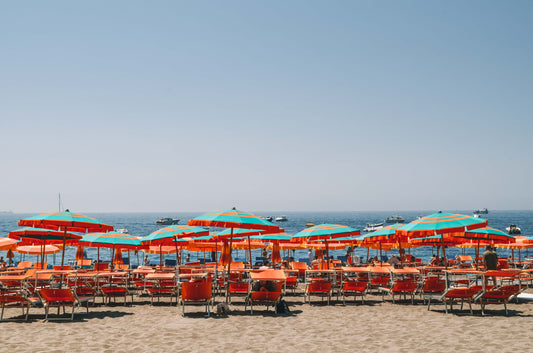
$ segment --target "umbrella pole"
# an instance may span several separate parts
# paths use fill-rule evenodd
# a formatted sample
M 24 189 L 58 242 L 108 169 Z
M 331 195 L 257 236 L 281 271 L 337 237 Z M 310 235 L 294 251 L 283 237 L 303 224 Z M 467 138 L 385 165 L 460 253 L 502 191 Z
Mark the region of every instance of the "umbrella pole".
M 163 268 L 163 258 L 162 247 L 162 243 L 160 243 L 160 270 L 164 269 Z
M 369 259 L 370 245 L 367 249 L 367 265 L 369 265 Z
M 114 267 L 114 259 L 115 249 L 115 245 L 113 245 L 111 259 L 111 271 L 113 271 Z
M 403 263 L 402 250 L 400 238 L 398 238 L 399 252 L 400 257 L 401 267 L 403 267 Z
M 179 269 L 179 261 L 178 263 L 179 258 L 178 247 L 177 240 L 177 236 L 175 236 L 174 239 L 176 254 L 176 267 L 177 265 Z
M 326 240 L 325 243 L 326 250 L 327 262 L 327 270 L 331 269 L 330 268 L 330 262 L 329 251 L 328 240 Z
M 382 244 L 380 240 L 379 245 L 379 252 L 380 256 L 379 263 L 380 261 L 380 266 L 383 266 L 382 255 Z
M 230 242 L 229 255 L 228 264 L 227 268 L 228 276 L 226 283 L 226 304 L 230 303 L 229 302 L 229 294 L 228 296 L 229 291 L 230 271 L 232 259 L 232 253 L 233 233 L 233 226 L 231 229 L 230 238 Z
M 65 253 L 66 245 L 66 241 L 67 229 L 65 226 L 63 241 L 63 248 L 62 255 L 61 266 L 61 270 L 63 270 L 64 262 Z
M 248 240 L 248 250 L 249 264 L 250 270 L 252 267 L 252 261 L 251 248 L 251 244 L 250 235 L 247 236 Z
M 100 258 L 100 248 L 98 245 L 97 250 L 97 262 L 99 268 Z M 98 272 L 98 269 L 97 270 Z
M 445 252 L 444 239 L 443 234 L 441 234 L 442 249 L 444 261 L 445 261 L 445 269 L 447 269 L 447 261 Z

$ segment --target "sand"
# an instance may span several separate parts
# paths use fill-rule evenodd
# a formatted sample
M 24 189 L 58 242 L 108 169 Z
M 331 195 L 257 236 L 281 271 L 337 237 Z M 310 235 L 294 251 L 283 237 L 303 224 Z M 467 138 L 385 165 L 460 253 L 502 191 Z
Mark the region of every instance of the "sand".
M 0 322 L 2 342 L 0 352 L 132 352 L 326 352 L 365 351 L 382 352 L 511 352 L 531 350 L 529 330 L 533 320 L 533 301 L 509 305 L 510 315 L 506 317 L 502 305 L 488 306 L 486 316 L 480 316 L 479 305 L 474 305 L 474 316 L 467 311 L 445 314 L 443 305 L 433 306 L 431 312 L 420 302 L 414 305 L 406 302 L 393 304 L 388 300 L 381 302 L 381 296 L 368 295 L 365 304 L 349 302 L 345 307 L 341 302 L 328 305 L 321 304 L 318 298 L 316 304 L 303 304 L 303 296 L 285 296 L 292 312 L 288 315 L 277 315 L 263 307 L 256 307 L 253 316 L 244 311 L 241 298 L 234 299 L 231 315 L 205 318 L 202 307 L 187 307 L 188 316 L 182 318 L 180 309 L 167 303 L 151 306 L 146 297 L 134 297 L 134 305 L 124 306 L 120 304 L 98 305 L 90 308 L 89 314 L 85 314 L 85 309 L 77 309 L 77 314 L 74 321 L 44 322 L 44 308 L 33 308 L 30 312 L 30 322 Z M 20 314 L 20 309 L 8 309 L 4 317 L 12 317 Z

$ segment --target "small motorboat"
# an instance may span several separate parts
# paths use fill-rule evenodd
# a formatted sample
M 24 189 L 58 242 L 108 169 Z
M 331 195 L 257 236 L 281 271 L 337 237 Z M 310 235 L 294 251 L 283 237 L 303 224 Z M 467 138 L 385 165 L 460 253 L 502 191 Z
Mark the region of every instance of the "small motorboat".
M 180 220 L 179 219 L 175 219 L 167 217 L 166 218 L 162 218 L 156 221 L 156 224 L 161 225 L 171 225 L 178 224 Z
M 265 217 L 264 219 L 270 222 L 272 222 L 274 218 L 271 216 L 267 216 L 269 217 Z
M 372 232 L 383 228 L 384 224 L 384 222 L 380 223 L 377 223 L 373 224 L 367 223 L 366 227 L 362 230 L 365 232 Z
M 481 208 L 483 209 L 474 210 L 473 213 L 476 214 L 488 214 L 489 212 L 487 208 Z
M 288 221 L 287 217 L 284 215 L 278 217 L 277 218 L 276 216 L 275 221 L 279 222 L 283 222 Z
M 509 235 L 520 235 L 521 233 L 521 229 L 514 224 L 511 224 L 510 226 L 506 228 L 506 232 L 507 231 Z
M 123 234 L 128 234 L 128 229 L 124 228 L 119 228 L 115 230 L 115 232 Z
M 312 222 L 306 222 L 305 226 L 308 228 L 315 226 L 314 225 L 314 223 Z
M 405 218 L 404 220 L 403 217 L 395 215 L 388 217 L 385 221 L 385 223 L 394 224 L 399 223 L 403 223 L 405 222 Z

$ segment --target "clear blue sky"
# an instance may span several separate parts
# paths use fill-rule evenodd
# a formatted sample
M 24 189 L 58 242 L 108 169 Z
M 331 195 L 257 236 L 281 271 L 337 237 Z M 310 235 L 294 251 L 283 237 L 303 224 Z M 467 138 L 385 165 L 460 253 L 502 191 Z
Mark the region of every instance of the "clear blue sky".
M 0 209 L 18 212 L 48 212 L 57 210 L 57 193 L 61 192 L 65 207 L 75 211 L 207 211 L 233 207 L 253 211 L 283 210 L 322 211 L 350 210 L 523 209 L 533 209 L 533 86 L 533 1 L 311 1 L 35 1 L 3 2 L 0 14 L 0 140 L 1 156 Z

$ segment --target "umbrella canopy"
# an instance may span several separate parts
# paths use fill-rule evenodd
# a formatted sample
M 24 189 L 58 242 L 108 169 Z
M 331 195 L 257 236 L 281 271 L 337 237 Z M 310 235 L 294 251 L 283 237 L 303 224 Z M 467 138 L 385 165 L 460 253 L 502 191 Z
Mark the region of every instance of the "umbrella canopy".
M 197 237 L 210 235 L 207 229 L 201 227 L 184 225 L 175 225 L 173 226 L 165 227 L 158 230 L 143 238 L 142 239 L 142 244 L 150 246 L 161 245 L 174 245 L 175 239 L 179 239 L 189 237 Z
M 464 241 L 458 238 L 452 238 L 444 239 L 444 241 L 440 235 L 431 236 L 422 238 L 414 238 L 409 241 L 409 243 L 418 246 L 456 246 L 460 244 Z
M 9 238 L 21 240 L 26 239 L 30 239 L 34 240 L 45 241 L 49 243 L 60 243 L 66 240 L 67 244 L 75 244 L 77 240 L 81 239 L 81 236 L 73 233 L 49 229 L 44 228 L 30 227 L 24 227 L 11 231 L 8 235 Z M 33 243 L 35 242 L 29 241 Z
M 38 227 L 79 232 L 105 232 L 113 230 L 113 226 L 105 224 L 95 219 L 79 214 L 67 211 L 55 213 L 43 214 L 20 220 L 17 225 L 21 226 Z
M 251 213 L 241 211 L 234 209 L 214 212 L 204 214 L 186 222 L 188 225 L 210 227 L 233 228 L 246 228 L 259 230 L 263 230 L 269 232 L 279 232 L 280 228 L 274 224 L 266 220 Z M 227 236 L 227 237 L 231 237 L 231 232 Z
M 176 247 L 174 246 L 150 246 L 149 248 L 144 250 L 146 253 L 159 254 L 171 254 L 176 253 Z
M 375 231 L 362 236 L 362 244 L 377 243 L 381 242 L 386 243 L 390 243 L 397 242 L 400 237 L 396 232 L 399 228 L 403 226 L 402 224 L 395 224 L 393 225 L 387 226 Z M 406 239 L 401 239 L 404 240 Z
M 271 254 L 271 261 L 273 264 L 276 263 L 281 263 L 282 261 L 282 259 L 280 253 L 280 247 L 278 242 L 274 242 Z
M 409 238 L 424 237 L 440 234 L 460 232 L 464 232 L 466 230 L 470 230 L 487 226 L 488 220 L 473 217 L 466 215 L 445 213 L 439 212 L 437 213 L 422 217 L 401 227 L 396 231 L 399 236 L 404 236 Z
M 2 237 L 4 238 L 0 238 L 0 251 L 5 251 L 14 249 L 19 241 L 15 239 Z
M 114 232 L 102 233 L 98 232 L 96 233 L 90 233 L 82 237 L 79 241 L 80 245 L 97 247 L 116 248 L 125 249 L 136 250 L 142 247 L 141 240 L 140 238 L 129 234 Z
M 467 231 L 462 234 L 458 234 L 454 233 L 453 236 L 454 237 L 470 240 L 474 240 L 485 241 L 495 243 L 515 243 L 516 241 L 515 237 L 504 232 L 500 230 L 490 227 L 485 227 Z
M 72 232 L 105 232 L 113 230 L 113 226 L 105 224 L 95 219 L 79 214 L 68 211 L 46 214 L 42 214 L 32 217 L 20 220 L 17 225 L 22 226 L 48 228 L 56 230 L 63 230 L 65 234 L 65 238 L 63 238 L 63 248 L 61 264 L 62 269 L 64 264 L 65 247 L 67 238 L 66 237 L 67 231 Z
M 311 227 L 299 232 L 292 236 L 292 240 L 296 241 L 329 240 L 337 238 L 356 235 L 360 235 L 360 231 L 354 228 L 348 226 L 336 224 L 323 224 Z
M 82 246 L 78 246 L 76 251 L 75 260 L 83 260 L 85 258 L 84 251 L 83 247 Z
M 16 251 L 23 254 L 34 255 L 40 255 L 43 253 L 42 251 L 42 247 L 39 245 L 24 245 L 16 248 Z M 59 252 L 62 250 L 58 247 L 53 245 L 45 245 L 44 247 L 44 254 L 54 254 Z

